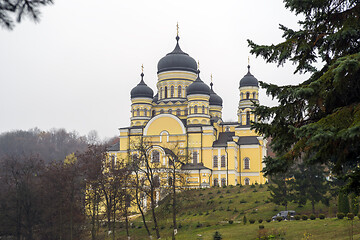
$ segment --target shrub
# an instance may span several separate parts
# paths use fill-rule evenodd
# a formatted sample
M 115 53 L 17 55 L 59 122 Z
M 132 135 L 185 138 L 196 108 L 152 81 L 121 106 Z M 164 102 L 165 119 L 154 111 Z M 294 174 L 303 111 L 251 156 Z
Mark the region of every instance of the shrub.
M 202 215 L 204 214 L 201 212 L 199 212 L 199 216 Z
M 352 213 L 348 213 L 347 216 L 348 220 L 353 220 L 354 218 L 354 214 Z
M 255 188 L 255 185 L 253 184 L 249 187 L 254 188 Z
M 205 215 L 209 215 L 209 214 L 208 210 L 205 214 Z
M 270 203 L 270 201 L 268 200 L 264 200 L 264 203 Z
M 256 199 L 255 204 L 258 204 L 260 202 L 257 200 Z
M 235 208 L 233 212 L 235 213 L 239 211 Z
M 307 220 L 308 218 L 308 216 L 306 215 L 302 215 L 301 219 L 302 217 L 302 220 Z
M 219 240 L 223 239 L 221 234 L 219 233 L 221 232 L 216 231 L 213 236 L 213 240 Z
M 241 202 L 239 203 L 247 203 L 247 201 L 243 199 L 239 201 Z
M 194 216 L 198 215 L 196 214 L 196 213 L 192 215 Z
M 232 199 L 231 201 L 230 199 L 228 203 L 233 203 Z
M 325 215 L 323 214 L 319 214 L 319 219 L 325 219 Z
M 233 220 L 229 220 L 229 222 L 228 220 L 229 224 L 233 224 Z
M 222 192 L 219 190 L 218 189 L 217 194 L 220 194 Z
M 223 198 L 222 194 L 221 196 L 220 194 L 219 198 Z
M 180 222 L 177 227 L 179 228 L 177 229 L 181 229 L 182 228 L 182 224 Z
M 282 221 L 284 219 L 280 216 L 277 216 L 276 219 L 278 222 Z
M 337 213 L 337 218 L 339 219 L 343 219 L 345 215 L 346 214 L 339 212 L 341 213 Z
M 268 223 L 272 221 L 272 219 L 268 218 L 270 219 L 266 219 L 266 223 L 267 221 Z
M 228 205 L 227 210 L 227 211 L 231 211 L 231 210 Z
M 317 217 L 313 214 L 311 214 L 310 217 L 311 220 L 315 220 L 316 218 Z
M 196 228 L 199 228 L 203 226 L 199 221 L 196 225 Z
M 203 193 L 200 193 L 199 196 L 203 196 Z
M 300 215 L 296 215 L 294 216 L 295 220 L 300 220 L 301 218 L 301 216 Z
M 249 219 L 249 223 L 252 224 L 256 223 L 255 222 L 255 220 L 253 219 Z
M 161 229 L 165 229 L 165 226 L 163 225 L 159 228 Z
M 263 185 L 261 184 L 260 183 L 259 188 L 263 188 Z
M 262 219 L 258 219 L 258 222 L 261 223 L 264 221 Z
M 244 215 L 243 220 L 244 226 L 247 222 L 247 220 L 246 215 Z
M 224 185 L 223 184 L 222 188 L 226 188 L 228 186 Z
M 253 191 L 254 192 L 258 192 L 255 188 Z
M 230 193 L 230 190 L 227 190 L 226 193 Z
M 264 229 L 264 225 L 259 225 L 259 229 Z
M 212 192 L 208 192 L 208 195 L 214 194 Z

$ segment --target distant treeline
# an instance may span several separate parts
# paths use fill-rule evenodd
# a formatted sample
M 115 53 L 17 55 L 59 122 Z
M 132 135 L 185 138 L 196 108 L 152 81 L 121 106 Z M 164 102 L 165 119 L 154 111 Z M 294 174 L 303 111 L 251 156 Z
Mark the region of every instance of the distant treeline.
M 76 131 L 68 132 L 64 129 L 52 129 L 48 131 L 43 131 L 37 128 L 35 128 L 27 131 L 17 130 L 0 134 L 0 158 L 7 156 L 12 156 L 16 155 L 21 156 L 25 156 L 36 155 L 37 157 L 45 162 L 58 161 L 64 160 L 66 156 L 72 153 L 81 152 L 85 151 L 89 143 L 94 143 L 94 141 L 98 141 L 96 131 L 91 131 L 88 136 L 81 136 Z

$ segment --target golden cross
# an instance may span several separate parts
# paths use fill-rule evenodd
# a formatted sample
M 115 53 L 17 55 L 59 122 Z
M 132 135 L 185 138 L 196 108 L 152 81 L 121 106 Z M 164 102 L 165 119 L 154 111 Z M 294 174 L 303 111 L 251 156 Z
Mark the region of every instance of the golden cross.
M 141 65 L 142 73 L 143 73 L 144 68 L 143 64 Z
M 179 26 L 178 21 L 176 26 L 177 28 L 177 36 L 179 36 Z
M 213 77 L 211 73 L 211 84 L 213 81 Z
M 248 55 L 248 65 L 250 65 L 250 57 Z
M 200 68 L 200 63 L 198 59 L 198 71 Z

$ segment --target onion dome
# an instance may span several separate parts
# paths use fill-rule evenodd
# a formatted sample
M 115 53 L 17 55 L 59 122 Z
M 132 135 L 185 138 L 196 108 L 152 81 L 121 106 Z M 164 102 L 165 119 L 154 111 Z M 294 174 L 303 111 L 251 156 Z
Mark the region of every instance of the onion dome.
M 187 95 L 201 94 L 210 95 L 211 90 L 210 89 L 200 78 L 199 73 L 200 75 L 200 71 L 198 71 L 198 75 L 197 79 L 186 88 L 186 91 Z
M 211 81 L 210 86 L 211 86 L 210 95 L 209 104 L 212 105 L 222 106 L 223 101 L 221 97 L 216 94 L 213 90 L 213 84 Z
M 141 80 L 139 84 L 131 90 L 131 99 L 136 98 L 153 98 L 153 90 L 145 84 L 145 83 L 143 79 L 144 74 L 142 72 L 141 75 Z
M 158 101 L 158 92 L 154 97 L 152 102 L 157 103 Z
M 252 86 L 259 87 L 258 81 L 250 72 L 250 65 L 248 65 L 248 72 L 240 81 L 240 87 Z
M 192 72 L 197 73 L 197 64 L 195 60 L 186 53 L 182 51 L 179 45 L 179 36 L 176 37 L 177 43 L 175 48 L 173 51 L 169 53 L 158 62 L 158 73 L 160 73 L 166 71 L 180 70 Z

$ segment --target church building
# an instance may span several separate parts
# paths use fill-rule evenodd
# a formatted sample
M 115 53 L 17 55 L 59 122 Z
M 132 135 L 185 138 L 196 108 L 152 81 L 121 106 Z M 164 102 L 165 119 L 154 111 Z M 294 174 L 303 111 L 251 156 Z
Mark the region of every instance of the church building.
M 157 67 L 157 75 L 158 79 L 155 91 L 146 84 L 146 79 L 142 72 L 139 83 L 131 90 L 131 107 L 130 126 L 120 128 L 119 142 L 108 149 L 108 154 L 113 161 L 121 161 L 125 159 L 132 159 L 131 155 L 137 154 L 135 149 L 131 149 L 131 142 L 137 138 L 141 137 L 152 144 L 150 155 L 152 161 L 165 169 L 170 166 L 165 151 L 173 146 L 178 147 L 180 152 L 188 156 L 188 161 L 181 166 L 181 171 L 187 174 L 186 182 L 189 187 L 206 187 L 242 184 L 246 185 L 258 183 L 264 183 L 268 180 L 262 174 L 263 165 L 262 161 L 266 154 L 266 140 L 250 129 L 250 123 L 257 120 L 252 111 L 254 107 L 252 102 L 259 102 L 259 87 L 258 80 L 250 73 L 250 66 L 247 66 L 247 72 L 239 82 L 239 95 L 233 97 L 239 100 L 237 112 L 238 120 L 231 122 L 222 121 L 222 112 L 223 102 L 221 97 L 217 94 L 211 80 L 210 87 L 201 80 L 201 75 L 195 60 L 181 49 L 179 43 L 180 39 L 177 35 L 175 49 L 159 60 Z

